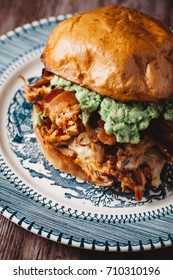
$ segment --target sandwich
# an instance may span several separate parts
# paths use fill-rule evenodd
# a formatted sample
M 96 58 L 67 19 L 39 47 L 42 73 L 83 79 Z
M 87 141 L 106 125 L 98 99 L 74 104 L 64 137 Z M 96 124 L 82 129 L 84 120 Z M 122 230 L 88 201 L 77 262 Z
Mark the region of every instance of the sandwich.
M 100 186 L 121 187 L 122 192 L 128 191 L 133 192 L 136 199 L 140 202 L 146 188 L 155 188 L 161 184 L 161 173 L 164 166 L 168 161 L 171 165 L 173 161 L 173 148 L 172 144 L 173 126 L 173 35 L 170 29 L 159 21 L 138 11 L 118 6 L 109 6 L 100 8 L 84 13 L 78 14 L 59 23 L 55 28 L 48 39 L 46 46 L 41 56 L 41 60 L 44 66 L 41 78 L 34 83 L 28 84 L 24 77 L 26 101 L 33 104 L 33 127 L 39 145 L 46 158 L 55 168 L 89 182 Z

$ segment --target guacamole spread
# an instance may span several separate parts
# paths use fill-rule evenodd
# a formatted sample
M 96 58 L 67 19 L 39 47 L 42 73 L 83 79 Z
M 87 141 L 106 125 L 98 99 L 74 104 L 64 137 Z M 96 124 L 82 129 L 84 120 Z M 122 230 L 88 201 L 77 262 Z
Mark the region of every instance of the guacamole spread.
M 135 144 L 140 141 L 140 136 L 139 132 L 147 128 L 151 120 L 159 117 L 160 116 L 167 120 L 173 120 L 173 99 L 167 100 L 164 104 L 160 105 L 155 103 L 123 103 L 107 97 L 104 97 L 94 92 L 80 86 L 72 83 L 68 81 L 57 76 L 53 76 L 55 77 L 51 80 L 51 88 L 56 88 L 54 87 L 62 88 L 69 91 L 76 91 L 76 97 L 80 104 L 80 106 L 83 111 L 81 117 L 85 126 L 90 118 L 92 112 L 97 111 L 99 112 L 101 119 L 105 122 L 104 127 L 105 131 L 109 134 L 113 134 L 116 136 L 117 142 L 122 143 L 130 143 Z

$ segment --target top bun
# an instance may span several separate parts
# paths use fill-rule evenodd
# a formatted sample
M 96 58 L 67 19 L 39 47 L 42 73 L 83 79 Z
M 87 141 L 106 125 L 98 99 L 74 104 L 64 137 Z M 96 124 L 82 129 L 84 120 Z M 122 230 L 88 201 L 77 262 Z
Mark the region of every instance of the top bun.
M 122 7 L 114 6 L 107 6 L 86 13 L 78 14 L 60 23 L 53 31 L 49 38 L 45 49 L 41 57 L 46 69 L 63 78 L 87 88 L 102 95 L 110 97 L 120 101 L 139 101 L 154 102 L 169 97 L 173 94 L 173 33 L 159 21 L 138 11 Z

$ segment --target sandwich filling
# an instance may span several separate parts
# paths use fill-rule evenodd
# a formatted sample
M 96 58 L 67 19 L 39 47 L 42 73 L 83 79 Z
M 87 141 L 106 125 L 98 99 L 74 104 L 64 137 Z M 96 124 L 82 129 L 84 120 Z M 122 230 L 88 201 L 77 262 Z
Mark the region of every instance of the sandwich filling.
M 122 143 L 128 143 L 135 144 L 139 143 L 140 139 L 140 131 L 144 130 L 148 127 L 151 120 L 159 117 L 160 116 L 166 120 L 173 120 L 173 99 L 169 99 L 168 101 L 160 103 L 161 104 L 153 103 L 124 103 L 118 102 L 113 99 L 106 97 L 104 97 L 94 92 L 80 86 L 72 83 L 66 80 L 55 75 L 51 82 L 51 88 L 61 88 L 68 91 L 74 91 L 77 99 L 79 101 L 80 107 L 83 111 L 81 116 L 83 124 L 86 126 L 93 112 L 98 111 L 100 117 L 104 122 L 104 128 L 107 134 L 112 135 L 113 133 L 116 137 L 117 142 Z
M 80 166 L 86 174 L 88 181 L 103 186 L 120 184 L 123 191 L 130 190 L 134 192 L 135 196 L 139 202 L 142 198 L 142 193 L 147 186 L 156 187 L 161 183 L 160 174 L 167 159 L 172 160 L 172 152 L 171 137 L 164 139 L 164 135 L 172 130 L 173 108 L 172 101 L 159 104 L 150 103 L 146 104 L 128 103 L 130 104 L 119 103 L 112 99 L 105 97 L 58 77 L 44 69 L 42 76 L 36 83 L 28 85 L 25 80 L 26 101 L 35 105 L 36 111 L 33 117 L 33 125 L 38 127 L 41 135 L 44 140 L 45 145 L 52 145 L 63 154 L 71 158 L 74 163 Z

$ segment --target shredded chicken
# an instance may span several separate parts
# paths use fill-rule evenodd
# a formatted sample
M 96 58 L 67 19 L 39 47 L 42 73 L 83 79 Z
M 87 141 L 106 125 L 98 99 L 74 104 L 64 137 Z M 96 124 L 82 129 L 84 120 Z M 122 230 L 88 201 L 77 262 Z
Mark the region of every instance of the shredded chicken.
M 50 88 L 50 81 L 53 77 L 54 75 L 46 70 L 47 69 L 43 69 L 42 75 L 40 79 L 37 81 L 31 84 L 28 84 L 26 80 L 23 76 L 19 76 L 23 81 L 25 86 L 25 90 L 26 94 L 25 93 L 26 101 L 29 103 L 33 103 L 37 101 L 39 104 L 39 100 L 41 100 L 49 93 L 51 89 Z
M 71 136 L 78 135 L 81 130 L 83 127 L 82 123 L 79 117 L 81 113 L 81 111 L 77 100 L 74 93 L 72 92 L 63 91 L 58 94 L 49 102 L 44 102 L 44 106 L 43 115 L 48 116 L 51 121 L 54 124 L 60 129 L 63 133 Z

